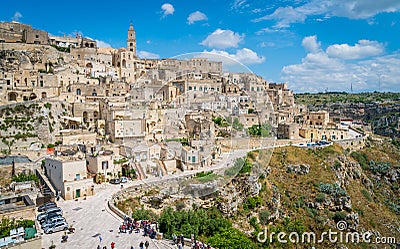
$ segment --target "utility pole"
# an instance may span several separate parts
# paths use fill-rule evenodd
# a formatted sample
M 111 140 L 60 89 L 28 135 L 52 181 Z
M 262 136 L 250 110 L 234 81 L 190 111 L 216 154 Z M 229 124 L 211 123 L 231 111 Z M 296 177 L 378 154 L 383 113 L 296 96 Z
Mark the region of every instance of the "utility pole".
M 381 90 L 381 78 L 382 74 L 380 73 L 377 74 L 378 78 L 378 92 L 382 91 Z

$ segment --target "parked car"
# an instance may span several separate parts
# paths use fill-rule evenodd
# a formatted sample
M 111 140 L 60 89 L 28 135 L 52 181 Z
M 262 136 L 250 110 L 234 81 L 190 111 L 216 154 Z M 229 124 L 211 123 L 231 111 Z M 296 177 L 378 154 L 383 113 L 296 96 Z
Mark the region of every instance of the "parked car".
M 111 179 L 109 182 L 109 183 L 114 184 L 120 184 L 120 179 Z
M 121 177 L 120 179 L 120 183 L 126 183 L 128 179 L 125 177 Z
M 57 204 L 53 202 L 50 202 L 46 203 L 38 207 L 38 211 L 41 212 L 45 211 L 51 208 L 57 207 Z
M 43 230 L 48 227 L 51 226 L 52 226 L 56 223 L 62 222 L 66 222 L 65 218 L 61 216 L 55 216 L 57 217 L 53 217 L 49 219 L 46 219 L 41 225 Z
M 46 227 L 44 230 L 45 233 L 47 234 L 56 232 L 61 231 L 65 231 L 69 229 L 68 224 L 64 221 L 56 223 L 52 226 Z
M 59 213 L 51 213 L 49 214 L 43 219 L 38 222 L 41 224 L 42 224 L 46 222 L 51 219 L 58 217 L 62 217 L 63 216 Z
M 56 214 L 62 215 L 62 209 L 58 207 L 54 208 L 52 208 L 47 210 L 43 213 L 42 213 L 37 216 L 37 220 L 40 222 L 45 219 L 48 218 L 48 215 L 53 213 Z

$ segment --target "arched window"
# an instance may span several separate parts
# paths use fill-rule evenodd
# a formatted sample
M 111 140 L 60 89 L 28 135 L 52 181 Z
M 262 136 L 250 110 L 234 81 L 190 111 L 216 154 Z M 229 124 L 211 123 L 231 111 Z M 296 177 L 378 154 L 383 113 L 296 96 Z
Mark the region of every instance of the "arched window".
M 77 95 L 81 95 L 81 89 L 77 89 L 76 92 Z

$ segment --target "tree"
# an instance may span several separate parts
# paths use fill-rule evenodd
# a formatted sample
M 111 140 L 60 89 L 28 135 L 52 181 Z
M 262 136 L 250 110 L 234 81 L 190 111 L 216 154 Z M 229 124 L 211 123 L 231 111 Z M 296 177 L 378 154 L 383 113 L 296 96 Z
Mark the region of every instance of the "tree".
M 256 246 L 253 242 L 237 229 L 233 228 L 228 228 L 219 233 L 216 234 L 207 240 L 207 243 L 214 247 L 221 249 L 251 249 L 256 248 Z
M 238 118 L 236 116 L 233 121 L 233 123 L 232 127 L 236 130 L 241 131 L 239 130 L 243 130 L 244 125 L 240 123 Z
M 3 142 L 8 148 L 8 153 L 6 154 L 11 154 L 11 147 L 15 142 L 14 138 L 13 140 L 8 140 L 5 138 L 3 138 L 2 140 L 2 144 Z
M 259 215 L 259 219 L 261 224 L 265 225 L 267 224 L 269 219 L 270 213 L 268 210 L 262 210 L 264 211 L 260 211 Z

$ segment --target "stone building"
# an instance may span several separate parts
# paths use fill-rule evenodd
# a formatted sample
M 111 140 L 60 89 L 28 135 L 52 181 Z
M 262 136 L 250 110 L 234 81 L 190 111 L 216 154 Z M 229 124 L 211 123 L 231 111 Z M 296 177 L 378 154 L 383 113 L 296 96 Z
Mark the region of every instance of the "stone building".
M 122 173 L 121 164 L 115 164 L 114 161 L 117 157 L 118 156 L 114 155 L 112 151 L 107 150 L 105 151 L 100 151 L 86 156 L 87 164 L 88 162 L 87 167 L 90 173 L 99 174 L 99 173 L 104 175 L 109 179 L 117 177 Z
M 69 200 L 85 196 L 90 196 L 95 194 L 93 179 L 88 177 L 86 169 L 86 161 L 83 156 L 79 157 L 73 156 L 59 156 L 51 158 L 45 158 L 45 168 L 46 176 L 48 177 L 55 189 L 61 192 L 61 196 L 66 200 Z
M 319 128 L 307 127 L 301 127 L 299 130 L 299 135 L 302 137 L 311 141 L 326 140 L 331 140 L 331 141 L 347 139 L 349 138 L 349 133 L 348 129 L 339 129 L 334 126 L 332 127 L 323 127 Z
M 304 124 L 309 126 L 320 127 L 324 127 L 328 125 L 329 121 L 329 113 L 326 111 L 319 111 L 315 112 L 309 112 L 305 115 L 304 120 Z
M 30 29 L 25 29 L 23 33 L 23 40 L 28 44 L 36 44 L 47 45 L 49 42 L 49 37 L 47 32 L 41 30 L 29 28 Z
M 277 137 L 279 139 L 298 139 L 299 137 L 299 125 L 295 123 L 280 123 L 278 124 Z

